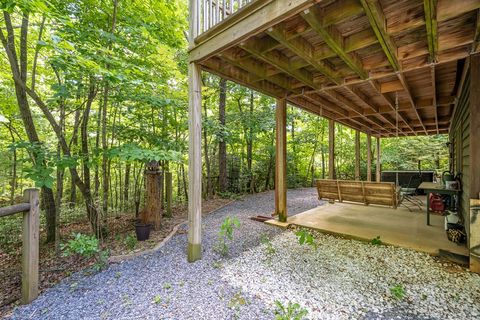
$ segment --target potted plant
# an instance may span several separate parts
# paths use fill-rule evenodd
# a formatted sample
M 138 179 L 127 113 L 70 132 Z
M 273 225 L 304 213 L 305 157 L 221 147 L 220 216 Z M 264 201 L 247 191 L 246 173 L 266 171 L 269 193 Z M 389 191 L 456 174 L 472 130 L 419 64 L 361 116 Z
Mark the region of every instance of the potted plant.
M 135 228 L 136 236 L 138 241 L 144 241 L 148 239 L 149 239 L 150 234 L 151 224 L 140 222 L 142 221 L 139 221 L 135 222 Z

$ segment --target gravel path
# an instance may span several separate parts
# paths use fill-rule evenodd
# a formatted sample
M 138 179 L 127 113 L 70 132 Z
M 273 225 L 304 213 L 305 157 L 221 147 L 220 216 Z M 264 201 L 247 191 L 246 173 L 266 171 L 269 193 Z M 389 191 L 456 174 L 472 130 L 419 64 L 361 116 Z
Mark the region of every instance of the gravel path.
M 273 192 L 248 196 L 204 218 L 203 259 L 193 264 L 187 263 L 185 257 L 186 233 L 175 235 L 161 250 L 156 253 L 111 266 L 108 270 L 89 276 L 79 272 L 43 294 L 31 304 L 17 309 L 11 319 L 265 319 L 272 319 L 275 299 L 286 305 L 289 301 L 298 303 L 308 311 L 307 319 L 478 319 L 480 315 L 480 276 L 465 272 L 459 267 L 446 267 L 427 255 L 404 249 L 374 245 L 317 234 L 318 249 L 299 245 L 294 233 L 249 220 L 249 216 L 272 213 L 273 209 Z M 213 251 L 219 227 L 225 216 L 237 216 L 242 225 L 235 233 L 235 241 L 230 244 L 230 256 L 224 259 Z M 288 191 L 289 214 L 295 214 L 319 205 L 314 189 L 298 189 Z M 405 292 L 402 299 L 393 298 L 390 288 L 394 286 Z M 266 236 L 271 242 L 260 244 Z

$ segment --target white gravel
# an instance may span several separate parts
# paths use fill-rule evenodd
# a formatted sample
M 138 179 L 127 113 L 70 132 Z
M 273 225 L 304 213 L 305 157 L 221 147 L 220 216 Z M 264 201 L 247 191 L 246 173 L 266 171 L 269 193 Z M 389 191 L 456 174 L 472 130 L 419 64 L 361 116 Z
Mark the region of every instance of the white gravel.
M 273 192 L 248 196 L 204 218 L 203 259 L 193 264 L 187 263 L 185 258 L 186 233 L 175 235 L 159 252 L 111 266 L 108 270 L 89 276 L 79 272 L 43 294 L 31 304 L 17 309 L 11 319 L 267 319 L 273 319 L 274 301 L 278 300 L 286 305 L 289 301 L 297 303 L 308 311 L 307 319 L 480 319 L 480 276 L 466 272 L 459 267 L 444 265 L 427 255 L 404 249 L 374 245 L 317 234 L 318 248 L 300 246 L 294 233 L 249 220 L 249 216 L 272 213 L 273 209 Z M 241 228 L 235 232 L 235 241 L 230 244 L 230 256 L 224 259 L 213 251 L 219 227 L 226 216 L 237 216 L 241 223 Z M 289 214 L 295 214 L 319 205 L 314 189 L 297 189 L 288 192 Z M 405 290 L 405 298 L 398 300 L 393 297 L 389 289 L 398 284 Z M 269 253 L 266 244 L 261 244 L 262 237 L 268 237 L 275 251 Z

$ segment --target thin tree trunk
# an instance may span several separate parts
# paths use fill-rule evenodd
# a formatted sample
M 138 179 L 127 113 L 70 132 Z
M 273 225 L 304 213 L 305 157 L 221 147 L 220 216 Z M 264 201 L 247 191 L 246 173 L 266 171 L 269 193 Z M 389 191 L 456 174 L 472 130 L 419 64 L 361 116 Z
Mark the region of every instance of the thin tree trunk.
M 124 202 L 123 210 L 126 210 L 129 206 L 128 207 L 129 195 L 130 177 L 131 163 L 129 162 L 127 162 L 125 167 L 124 186 L 124 191 L 123 189 L 124 194 L 123 198 Z
M 249 176 L 248 187 L 249 194 L 254 192 L 253 177 L 252 163 L 253 161 L 253 125 L 252 125 L 254 105 L 254 94 L 252 89 L 250 92 L 250 103 L 249 116 L 248 127 L 247 150 L 247 168 Z
M 211 170 L 209 154 L 208 149 L 208 139 L 207 126 L 203 126 L 204 140 L 204 152 L 206 171 L 206 181 L 207 179 L 205 194 L 207 199 L 210 198 L 211 194 L 212 181 L 211 180 Z M 204 114 L 205 112 L 204 118 L 206 122 L 207 120 L 207 108 L 206 103 L 203 104 L 204 108 Z
M 27 96 L 27 90 L 26 86 L 27 76 L 27 69 L 28 65 L 27 61 L 28 51 L 27 47 L 28 23 L 29 18 L 27 13 L 23 13 L 20 35 L 20 61 L 17 57 L 15 45 L 15 35 L 12 24 L 10 14 L 4 10 L 4 20 L 7 32 L 7 38 L 0 28 L 0 39 L 5 50 L 6 51 L 12 74 L 15 80 L 15 91 L 20 113 L 29 142 L 33 144 L 39 144 L 40 142 L 33 120 Z M 42 202 L 45 208 L 47 225 L 47 241 L 54 241 L 55 237 L 55 220 L 56 212 L 54 195 L 52 189 L 42 186 L 41 191 Z M 34 161 L 38 160 L 39 156 L 36 152 L 32 156 Z M 25 84 L 22 87 L 21 83 Z
M 10 193 L 10 203 L 12 206 L 15 202 L 15 194 L 17 183 L 17 151 L 14 147 L 12 155 L 12 163 L 11 180 L 10 184 L 11 188 Z M 11 137 L 12 143 L 15 143 L 16 141 L 13 131 L 13 125 L 11 122 L 7 125 L 6 125 L 9 131 Z
M 219 141 L 219 153 L 218 151 L 219 159 L 219 188 L 220 192 L 226 192 L 228 187 L 227 172 L 227 153 L 225 137 L 226 125 L 226 90 L 227 80 L 222 78 L 221 77 L 219 85 L 220 89 L 219 106 L 219 120 L 221 129 L 221 133 Z

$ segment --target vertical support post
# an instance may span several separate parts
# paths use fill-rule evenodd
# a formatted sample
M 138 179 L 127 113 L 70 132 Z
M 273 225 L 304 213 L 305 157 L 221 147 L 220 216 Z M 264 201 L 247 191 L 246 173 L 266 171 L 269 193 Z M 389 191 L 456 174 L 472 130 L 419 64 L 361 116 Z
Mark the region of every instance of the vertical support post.
M 334 120 L 329 119 L 329 124 L 329 179 L 336 179 L 335 164 L 335 124 Z
M 469 161 L 470 165 L 469 171 L 470 181 L 470 188 L 469 193 L 471 199 L 479 199 L 480 195 L 480 141 L 478 138 L 480 135 L 480 117 L 478 116 L 480 113 L 480 84 L 478 80 L 480 77 L 480 53 L 475 54 L 470 56 L 470 77 L 471 79 L 470 84 L 470 157 Z M 478 248 L 477 244 L 480 243 L 480 227 L 478 227 L 478 218 L 474 220 L 473 210 L 470 216 L 469 222 L 466 226 L 469 237 L 468 247 L 470 248 L 470 271 L 480 273 L 480 250 L 476 249 L 476 253 L 473 248 Z M 478 206 L 480 201 L 476 200 Z M 473 221 L 476 221 L 475 225 Z
M 23 213 L 23 227 L 22 264 L 22 296 L 21 303 L 25 304 L 29 303 L 38 297 L 39 264 L 39 217 L 40 213 L 39 200 L 39 189 L 28 189 L 24 191 L 24 201 L 29 202 L 30 204 L 30 210 Z
M 189 89 L 189 165 L 188 177 L 189 179 L 188 192 L 188 220 L 189 224 L 188 237 L 187 258 L 188 262 L 193 262 L 201 259 L 201 193 L 202 187 L 201 183 L 202 167 L 202 163 L 201 144 L 202 146 L 201 133 L 201 69 L 199 65 L 194 62 L 190 62 L 188 67 Z M 198 34 L 198 30 L 196 30 L 197 22 L 199 18 L 199 2 L 196 0 L 189 0 L 189 43 L 190 47 L 194 47 L 194 39 Z
M 361 180 L 360 171 L 360 133 L 357 129 L 355 132 L 355 180 Z
M 199 65 L 190 62 L 189 67 L 189 170 L 188 175 L 189 179 L 188 194 L 188 218 L 189 222 L 188 241 L 188 261 L 191 262 L 201 259 L 201 189 L 202 160 L 201 147 L 202 143 L 201 138 L 201 71 Z
M 287 186 L 286 163 L 286 99 L 277 99 L 276 112 L 276 155 L 275 178 L 275 214 L 278 214 L 279 221 L 283 222 L 287 222 L 287 207 L 286 203 L 287 199 Z
M 367 134 L 367 181 L 369 181 L 370 183 L 372 174 L 371 168 L 372 158 L 371 160 L 372 155 L 371 150 L 371 135 L 369 134 Z
M 170 218 L 171 216 L 172 218 L 172 189 L 173 189 L 172 185 L 173 175 L 172 177 L 172 172 L 165 172 L 165 176 L 166 196 L 166 201 L 165 216 Z
M 381 178 L 381 165 L 380 158 L 381 154 L 380 147 L 380 137 L 376 137 L 376 182 L 380 182 Z

